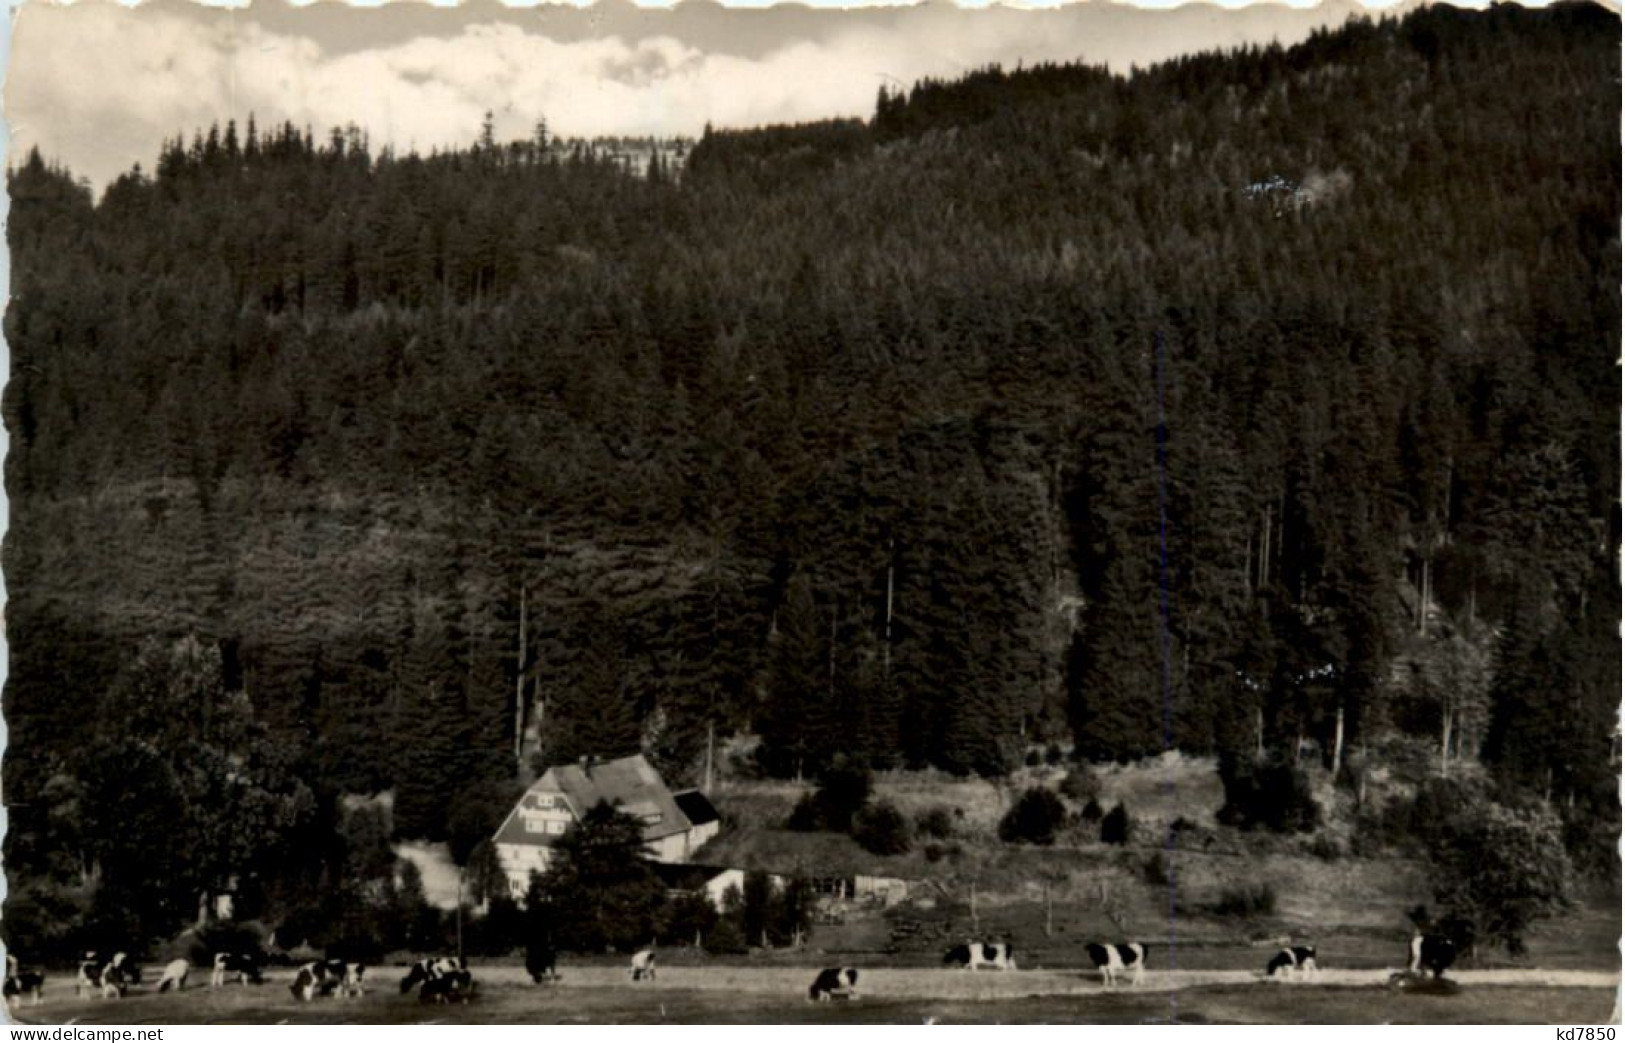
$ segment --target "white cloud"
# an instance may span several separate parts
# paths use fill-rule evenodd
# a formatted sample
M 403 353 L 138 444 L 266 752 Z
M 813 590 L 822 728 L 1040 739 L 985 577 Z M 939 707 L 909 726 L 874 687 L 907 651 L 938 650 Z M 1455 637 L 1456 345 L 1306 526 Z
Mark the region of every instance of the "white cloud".
M 507 22 L 463 25 L 456 33 L 334 53 L 309 37 L 269 31 L 247 16 L 83 4 L 71 8 L 29 4 L 17 22 L 6 101 L 16 150 L 36 146 L 101 185 L 136 161 L 151 165 L 163 138 L 254 113 L 263 127 L 286 120 L 317 131 L 354 122 L 368 130 L 373 144 L 422 149 L 471 142 L 487 109 L 495 113 L 499 137 L 524 137 L 543 116 L 559 134 L 697 134 L 707 121 L 725 127 L 870 114 L 880 83 L 910 83 L 923 76 L 951 76 L 986 63 L 1076 59 L 1146 62 L 1178 50 L 1179 44 L 1131 29 L 1110 5 L 1099 5 L 1101 31 L 1087 36 L 1044 15 L 977 14 L 951 8 L 915 8 L 902 23 L 857 22 L 816 39 L 790 39 L 755 58 L 704 52 L 674 36 L 605 37 L 566 44 Z

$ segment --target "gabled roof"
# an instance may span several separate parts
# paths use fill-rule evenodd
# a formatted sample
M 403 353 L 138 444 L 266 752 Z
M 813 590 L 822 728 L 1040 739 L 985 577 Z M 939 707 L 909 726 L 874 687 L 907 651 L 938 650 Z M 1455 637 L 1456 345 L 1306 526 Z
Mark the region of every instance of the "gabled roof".
M 673 799 L 679 808 L 695 827 L 720 820 L 720 815 L 704 793 L 696 789 L 676 793 Z
M 577 820 L 602 800 L 643 822 L 643 839 L 649 842 L 689 830 L 691 823 L 655 770 L 641 754 L 615 760 L 558 765 L 550 768 L 525 793 L 498 831 L 495 840 L 499 843 L 551 846 L 558 839 L 557 835 L 532 833 L 526 830 L 519 811 L 538 797 L 564 798 L 573 818 Z

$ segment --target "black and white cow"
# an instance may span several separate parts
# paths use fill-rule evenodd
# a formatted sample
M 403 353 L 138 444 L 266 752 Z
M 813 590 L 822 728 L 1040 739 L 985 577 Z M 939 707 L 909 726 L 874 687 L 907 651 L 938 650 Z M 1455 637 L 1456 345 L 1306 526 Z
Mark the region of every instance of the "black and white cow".
M 825 968 L 818 975 L 809 990 L 809 1001 L 825 1001 L 840 997 L 851 999 L 857 999 L 857 984 L 859 973 L 857 969 L 847 967 Z
M 555 981 L 559 979 L 556 967 L 557 954 L 550 943 L 537 941 L 530 943 L 527 947 L 525 967 L 534 984 L 539 984 L 547 980 Z
M 1115 985 L 1119 975 L 1126 970 L 1131 974 L 1131 984 L 1139 985 L 1143 977 L 1145 962 L 1145 946 L 1140 943 L 1114 944 L 1106 943 L 1091 943 L 1085 948 L 1096 969 L 1100 971 L 1104 986 L 1111 987 Z
M 421 959 L 412 965 L 400 983 L 400 993 L 404 995 L 419 984 L 450 976 L 466 976 L 470 984 L 473 976 L 468 972 L 466 958 L 441 957 Z
M 290 991 L 296 999 L 302 1002 L 311 1002 L 317 995 L 330 995 L 334 986 L 329 981 L 329 970 L 325 961 L 313 961 L 303 965 L 298 968 L 290 985 Z
M 419 994 L 420 1001 L 426 1003 L 469 1002 L 472 996 L 472 975 L 466 971 L 460 971 L 423 981 Z
M 654 980 L 656 976 L 656 953 L 652 950 L 642 950 L 631 956 L 630 971 L 631 980 L 635 982 L 644 979 Z
M 235 975 L 240 984 L 260 984 L 263 980 L 259 958 L 253 953 L 243 953 L 221 952 L 214 955 L 210 984 L 211 988 L 223 987 L 229 977 Z
M 364 977 L 366 968 L 364 964 L 335 959 L 324 960 L 328 994 L 336 993 L 347 998 L 363 996 L 365 992 Z
M 140 983 L 140 970 L 124 951 L 115 953 L 112 959 L 104 962 L 93 952 L 88 952 L 80 965 L 76 993 L 98 992 L 105 998 L 123 997 L 130 985 Z
M 1312 946 L 1293 946 L 1283 948 L 1268 962 L 1265 972 L 1266 977 L 1274 978 L 1279 974 L 1282 979 L 1289 979 L 1295 976 L 1303 978 L 1318 977 L 1318 966 L 1316 960 L 1316 949 Z
M 1013 946 L 1008 943 L 985 943 L 969 940 L 965 944 L 953 947 L 946 952 L 943 961 L 944 965 L 956 965 L 970 971 L 975 971 L 978 967 L 986 965 L 1001 970 L 1015 970 L 1016 966 L 1013 955 Z
M 1413 975 L 1431 972 L 1435 979 L 1442 978 L 1445 972 L 1456 960 L 1457 948 L 1454 942 L 1444 935 L 1419 932 L 1413 936 L 1410 945 L 1410 957 L 1408 969 Z
M 19 1006 L 22 996 L 31 996 L 34 1006 L 43 1002 L 44 973 L 33 971 L 17 971 L 15 962 L 8 955 L 8 974 L 4 983 L 4 996 L 9 1006 Z
M 176 959 L 167 963 L 157 983 L 157 991 L 164 994 L 173 988 L 177 991 L 183 991 L 191 968 L 190 962 L 185 959 Z
M 86 952 L 79 965 L 75 989 L 76 996 L 101 989 L 101 971 L 103 964 L 95 952 Z

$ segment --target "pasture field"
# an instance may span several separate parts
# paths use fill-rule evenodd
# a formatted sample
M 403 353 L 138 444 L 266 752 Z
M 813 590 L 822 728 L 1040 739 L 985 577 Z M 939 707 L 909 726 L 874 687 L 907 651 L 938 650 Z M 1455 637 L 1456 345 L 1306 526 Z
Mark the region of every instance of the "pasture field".
M 897 1024 L 940 1023 L 1454 1023 L 1597 1024 L 1613 1011 L 1616 974 L 1568 970 L 1464 971 L 1457 977 L 1462 991 L 1452 996 L 1404 994 L 1385 988 L 1386 970 L 1330 970 L 1316 983 L 1265 982 L 1246 971 L 1151 971 L 1140 988 L 1103 989 L 1095 975 L 1075 970 L 971 973 L 930 969 L 871 969 L 863 971 L 861 999 L 814 1004 L 804 998 L 815 971 L 805 967 L 662 967 L 658 981 L 631 985 L 619 965 L 564 966 L 561 982 L 535 987 L 516 966 L 479 968 L 477 997 L 469 1004 L 427 1005 L 397 992 L 398 968 L 380 968 L 367 996 L 355 1000 L 327 999 L 304 1005 L 290 998 L 285 971 L 258 987 L 192 988 L 179 995 L 135 991 L 123 1000 L 77 999 L 62 979 L 44 1005 L 18 1010 L 19 1020 L 40 1024 L 311 1023 L 455 1024 L 860 1023 Z

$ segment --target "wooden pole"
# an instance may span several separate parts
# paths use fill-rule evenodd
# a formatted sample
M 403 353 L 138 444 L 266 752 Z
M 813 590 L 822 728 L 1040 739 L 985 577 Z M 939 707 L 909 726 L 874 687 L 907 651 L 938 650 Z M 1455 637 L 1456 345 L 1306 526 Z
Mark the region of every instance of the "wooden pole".
M 889 678 L 890 669 L 894 594 L 894 562 L 890 555 L 894 547 L 894 541 L 888 543 L 889 552 L 886 585 L 886 602 L 883 647 L 883 671 L 885 676 Z
M 708 722 L 706 756 L 704 778 L 704 790 L 707 794 L 711 793 L 713 786 L 713 759 L 714 737 L 714 722 Z
M 1334 783 L 1340 773 L 1345 733 L 1345 708 L 1340 702 L 1337 708 L 1335 726 L 1334 753 L 1332 768 L 1332 774 Z
M 521 598 L 519 628 L 518 659 L 516 674 L 514 745 L 514 754 L 516 765 L 522 767 L 524 730 L 526 710 L 525 701 L 525 675 L 528 657 L 527 598 L 526 585 L 522 576 L 521 581 Z

